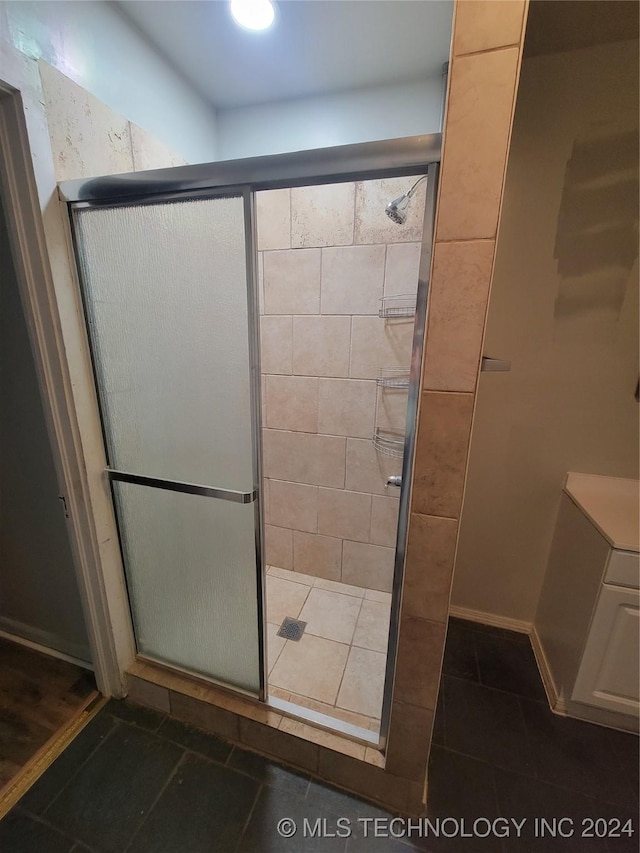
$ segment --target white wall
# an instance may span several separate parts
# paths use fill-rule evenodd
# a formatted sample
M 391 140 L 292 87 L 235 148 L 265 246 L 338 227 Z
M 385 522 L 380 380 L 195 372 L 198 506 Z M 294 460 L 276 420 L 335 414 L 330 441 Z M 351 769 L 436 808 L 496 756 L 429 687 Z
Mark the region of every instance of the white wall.
M 21 2 L 0 2 L 0 37 L 32 59 L 43 59 L 102 101 L 115 112 L 136 123 L 190 162 L 206 162 L 216 159 L 216 112 L 157 51 L 112 2 Z
M 218 151 L 220 159 L 230 159 L 424 134 L 440 131 L 443 89 L 443 78 L 438 75 L 424 81 L 258 105 L 218 111 Z
M 638 156 L 638 40 L 525 59 L 520 80 L 488 318 L 484 354 L 512 360 L 511 373 L 481 373 L 453 592 L 453 605 L 526 622 L 533 620 L 545 570 L 566 471 L 638 478 L 638 404 L 633 397 L 638 377 Z

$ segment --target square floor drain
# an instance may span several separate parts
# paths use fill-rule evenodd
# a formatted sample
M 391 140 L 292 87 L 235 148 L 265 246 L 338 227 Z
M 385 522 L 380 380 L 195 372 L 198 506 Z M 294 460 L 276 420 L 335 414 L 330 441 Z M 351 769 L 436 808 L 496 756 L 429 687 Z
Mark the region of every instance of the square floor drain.
M 303 621 L 297 620 L 286 616 L 277 633 L 278 636 L 295 641 L 299 641 L 303 634 L 307 623 Z

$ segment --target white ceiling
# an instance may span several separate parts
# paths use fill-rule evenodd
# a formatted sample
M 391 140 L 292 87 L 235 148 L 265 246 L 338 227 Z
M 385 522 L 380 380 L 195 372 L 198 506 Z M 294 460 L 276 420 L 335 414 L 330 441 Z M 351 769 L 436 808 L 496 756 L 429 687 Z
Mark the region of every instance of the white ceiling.
M 123 11 L 202 95 L 219 109 L 416 80 L 439 73 L 449 54 L 453 0 L 278 0 L 276 23 L 266 32 L 248 32 L 233 23 L 226 0 L 183 0 L 176 2 L 169 0 L 128 0 L 119 4 Z

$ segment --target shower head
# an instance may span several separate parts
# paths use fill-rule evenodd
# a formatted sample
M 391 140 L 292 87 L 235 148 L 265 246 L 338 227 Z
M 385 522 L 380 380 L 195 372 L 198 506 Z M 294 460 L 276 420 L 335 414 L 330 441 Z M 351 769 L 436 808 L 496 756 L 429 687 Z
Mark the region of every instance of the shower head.
M 407 209 L 410 199 L 410 195 L 407 193 L 390 202 L 386 206 L 385 211 L 388 217 L 394 222 L 399 225 L 403 225 L 407 217 Z
M 410 201 L 419 183 L 428 177 L 425 175 L 418 179 L 410 189 L 405 193 L 387 204 L 385 210 L 388 217 L 394 222 L 399 225 L 404 224 L 407 218 L 407 209 Z

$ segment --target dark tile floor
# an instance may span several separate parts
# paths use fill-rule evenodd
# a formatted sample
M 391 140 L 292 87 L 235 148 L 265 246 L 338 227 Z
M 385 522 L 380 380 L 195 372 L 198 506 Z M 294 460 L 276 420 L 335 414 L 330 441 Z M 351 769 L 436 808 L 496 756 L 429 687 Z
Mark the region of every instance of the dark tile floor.
M 433 828 L 440 826 L 441 837 L 401 839 L 402 825 L 388 822 L 392 816 L 369 804 L 156 713 L 112 701 L 89 724 L 0 824 L 0 852 L 5 853 L 150 853 L 309 853 L 313 851 L 409 853 L 413 851 L 494 851 L 498 853 L 554 851 L 638 851 L 638 741 L 635 737 L 555 716 L 548 710 L 527 637 L 451 620 L 430 771 L 429 816 Z M 582 838 L 583 819 L 602 818 L 594 827 L 598 835 L 632 819 L 634 836 Z M 560 825 L 569 838 L 536 837 L 534 819 L 571 819 Z M 295 821 L 299 830 L 291 839 L 279 835 L 275 825 L 285 816 Z M 350 822 L 351 837 L 341 837 L 340 817 Z M 301 838 L 304 820 L 317 834 Z M 496 832 L 481 839 L 491 821 Z M 519 839 L 513 821 L 522 827 Z

